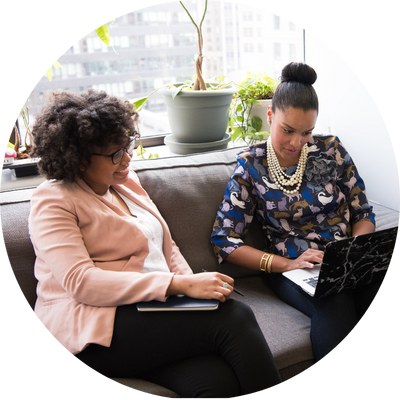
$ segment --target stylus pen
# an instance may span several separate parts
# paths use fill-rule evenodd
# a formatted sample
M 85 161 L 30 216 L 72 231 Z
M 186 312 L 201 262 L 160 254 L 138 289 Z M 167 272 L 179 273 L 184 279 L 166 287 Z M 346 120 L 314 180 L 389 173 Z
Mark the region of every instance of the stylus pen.
M 238 290 L 234 288 L 233 287 L 233 291 L 242 296 L 244 296 L 244 294 Z M 201 270 L 204 272 L 209 272 L 207 270 L 203 269 Z

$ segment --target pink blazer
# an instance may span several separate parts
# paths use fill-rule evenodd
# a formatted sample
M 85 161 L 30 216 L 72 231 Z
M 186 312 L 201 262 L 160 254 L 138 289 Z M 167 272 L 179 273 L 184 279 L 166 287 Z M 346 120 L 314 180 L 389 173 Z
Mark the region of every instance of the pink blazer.
M 90 343 L 95 343 L 109 347 L 112 337 L 116 306 L 155 299 L 161 301 L 167 300 L 165 294 L 174 274 L 192 274 L 192 271 L 172 239 L 168 227 L 156 207 L 140 184 L 136 174 L 131 171 L 128 183 L 114 187 L 119 191 L 157 217 L 163 226 L 164 234 L 163 250 L 170 272 L 154 272 L 141 274 L 145 259 L 148 253 L 147 239 L 139 228 L 140 223 L 137 219 L 127 215 L 116 206 L 95 193 L 84 181 L 79 179 L 73 183 L 67 183 L 60 181 L 46 181 L 35 190 L 31 200 L 31 210 L 29 218 L 29 231 L 36 255 L 35 274 L 38 281 L 35 312 L 52 334 L 68 349 L 75 354 L 81 351 Z

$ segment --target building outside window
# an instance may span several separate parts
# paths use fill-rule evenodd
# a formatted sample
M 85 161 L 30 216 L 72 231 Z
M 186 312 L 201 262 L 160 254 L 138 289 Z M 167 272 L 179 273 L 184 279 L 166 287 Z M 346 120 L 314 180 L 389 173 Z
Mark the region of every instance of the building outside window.
M 93 32 L 76 43 L 58 60 L 63 67 L 53 71 L 53 77 L 50 83 L 45 75 L 35 87 L 29 99 L 29 110 L 32 123 L 40 108 L 44 105 L 46 93 L 56 90 L 65 90 L 80 92 L 90 89 L 103 90 L 124 100 L 132 101 L 148 95 L 154 90 L 162 85 L 192 79 L 195 73 L 195 59 L 198 52 L 197 31 L 178 1 L 149 7 L 123 16 L 109 23 L 111 46 L 106 46 Z M 204 50 L 203 72 L 206 79 L 211 80 L 220 76 L 225 76 L 235 81 L 241 81 L 248 71 L 254 73 L 265 71 L 275 79 L 279 78 L 282 67 L 290 61 L 302 61 L 303 47 L 303 32 L 301 28 L 277 16 L 245 5 L 226 2 L 210 2 L 203 27 L 204 43 Z M 142 136 L 164 133 L 168 133 L 169 128 L 165 105 L 161 95 L 156 93 L 149 100 L 141 113 L 141 124 L 140 129 Z M 186 1 L 185 5 L 197 22 L 203 13 L 202 5 L 194 1 Z M 23 123 L 18 124 L 23 130 Z

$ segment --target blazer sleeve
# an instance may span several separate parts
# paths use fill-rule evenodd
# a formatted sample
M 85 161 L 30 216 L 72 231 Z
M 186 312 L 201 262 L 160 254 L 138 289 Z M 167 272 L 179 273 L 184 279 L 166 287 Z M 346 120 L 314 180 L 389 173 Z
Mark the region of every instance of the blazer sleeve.
M 165 301 L 165 294 L 174 274 L 179 272 L 179 255 L 172 255 L 178 257 L 178 261 L 173 266 L 171 273 L 155 272 L 143 274 L 139 272 L 123 271 L 123 267 L 120 263 L 127 263 L 127 260 L 117 260 L 115 264 L 116 268 L 104 269 L 95 265 L 87 251 L 78 220 L 74 202 L 64 191 L 55 185 L 45 184 L 36 189 L 31 201 L 31 211 L 29 219 L 29 226 L 31 238 L 37 256 L 36 265 L 36 271 L 39 282 L 49 280 L 50 273 L 68 295 L 77 301 L 92 306 L 115 306 L 134 303 L 140 301 L 158 300 Z

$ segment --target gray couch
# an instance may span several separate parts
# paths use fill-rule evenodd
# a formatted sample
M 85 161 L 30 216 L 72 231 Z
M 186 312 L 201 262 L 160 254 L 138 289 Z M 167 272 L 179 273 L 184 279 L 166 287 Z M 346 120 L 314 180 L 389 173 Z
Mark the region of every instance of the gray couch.
M 261 278 L 261 272 L 252 272 L 228 263 L 219 265 L 213 253 L 209 239 L 217 209 L 223 197 L 226 185 L 235 166 L 237 149 L 232 149 L 215 152 L 159 159 L 135 161 L 131 163 L 132 168 L 137 172 L 142 184 L 168 223 L 173 237 L 189 264 L 196 273 L 203 269 L 219 271 L 235 278 L 235 287 L 246 295 L 242 297 L 234 293 L 233 297 L 250 305 L 268 342 L 283 380 L 287 380 L 311 366 L 314 362 L 309 335 L 310 329 L 310 321 L 308 317 L 279 300 Z M 0 196 L 1 217 L 5 243 L 11 265 L 22 291 L 33 309 L 36 297 L 36 282 L 33 272 L 35 256 L 28 234 L 27 219 L 30 207 L 30 197 L 34 188 L 26 188 L 17 190 L 2 192 Z M 123 379 L 113 378 L 123 384 L 142 391 L 168 397 L 180 397 L 167 389 L 139 379 Z M 373 203 L 374 210 L 377 215 L 377 230 L 398 225 L 399 213 L 383 206 Z M 263 239 L 259 232 L 258 222 L 254 221 L 246 239 L 246 243 L 263 249 Z

